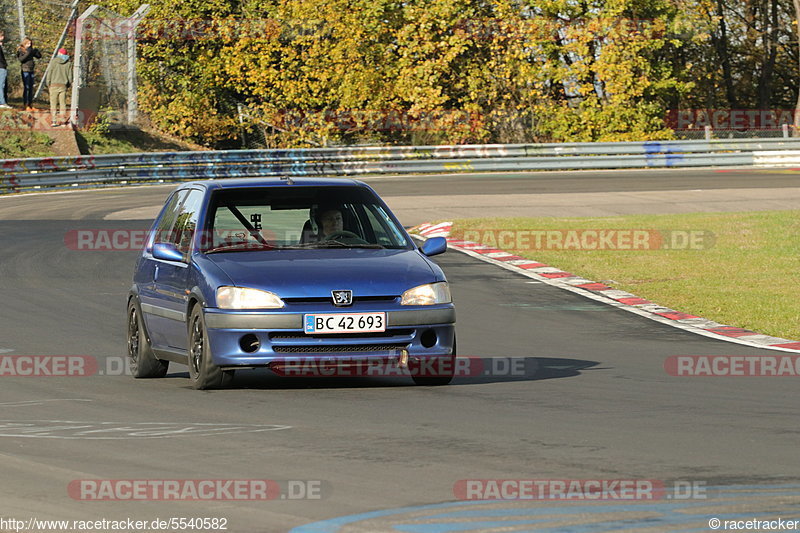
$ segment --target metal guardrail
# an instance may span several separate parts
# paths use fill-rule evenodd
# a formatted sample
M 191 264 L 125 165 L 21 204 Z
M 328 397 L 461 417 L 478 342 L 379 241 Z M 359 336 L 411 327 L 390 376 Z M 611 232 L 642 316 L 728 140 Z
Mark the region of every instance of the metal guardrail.
M 800 138 L 794 139 L 759 139 L 696 141 L 664 141 L 601 143 L 558 143 L 536 144 L 326 148 L 152 153 L 0 160 L 0 193 L 55 187 L 221 178 L 283 176 L 349 176 L 369 174 L 388 174 L 593 169 L 721 166 L 800 165 Z

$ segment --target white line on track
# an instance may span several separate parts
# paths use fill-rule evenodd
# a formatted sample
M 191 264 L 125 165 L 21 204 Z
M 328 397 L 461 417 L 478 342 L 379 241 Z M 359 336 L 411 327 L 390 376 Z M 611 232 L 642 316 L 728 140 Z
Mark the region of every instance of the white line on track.
M 585 297 L 643 317 L 648 319 L 680 329 L 714 339 L 744 345 L 755 348 L 793 353 L 799 353 L 796 349 L 778 347 L 748 341 L 744 338 L 728 337 L 688 324 L 680 323 L 675 320 L 669 319 L 630 305 L 625 304 L 609 298 L 578 287 L 574 287 L 556 279 L 537 279 L 542 283 L 575 293 Z M 485 262 L 533 279 L 539 278 L 536 273 L 524 270 L 473 251 L 455 246 L 448 245 L 448 250 L 452 249 Z
M 90 402 L 95 401 L 90 399 L 43 399 L 39 400 L 32 400 L 12 402 L 6 402 L 0 403 L 0 406 L 30 406 L 41 405 L 47 402 L 71 401 L 84 402 Z

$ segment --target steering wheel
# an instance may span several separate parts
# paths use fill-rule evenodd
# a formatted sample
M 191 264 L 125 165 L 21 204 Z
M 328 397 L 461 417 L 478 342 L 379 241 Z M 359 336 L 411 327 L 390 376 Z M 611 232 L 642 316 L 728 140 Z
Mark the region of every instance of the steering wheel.
M 353 241 L 352 244 L 368 244 L 368 242 L 364 240 L 354 233 L 346 230 L 340 230 L 332 233 L 324 237 L 324 241 L 332 240 L 336 240 L 341 238 L 346 239 Z

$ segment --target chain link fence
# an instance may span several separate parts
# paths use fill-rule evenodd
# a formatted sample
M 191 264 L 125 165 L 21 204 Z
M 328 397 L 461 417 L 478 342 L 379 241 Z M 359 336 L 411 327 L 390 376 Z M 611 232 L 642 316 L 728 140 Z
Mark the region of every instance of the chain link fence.
M 98 6 L 84 21 L 80 53 L 81 69 L 81 76 L 78 82 L 78 109 L 82 111 L 88 121 L 102 111 L 103 115 L 110 117 L 111 124 L 122 124 L 122 117 L 127 115 L 127 33 L 122 17 L 111 10 Z
M 50 58 L 56 48 L 61 33 L 71 11 L 71 0 L 38 0 L 34 2 L 25 2 L 23 6 L 25 35 L 21 33 L 17 0 L 0 0 L 0 28 L 5 34 L 5 42 L 3 47 L 8 65 L 8 79 L 7 83 L 9 98 L 16 99 L 22 97 L 21 67 L 17 57 L 17 50 L 23 38 L 27 36 L 41 53 L 41 59 L 35 60 L 35 78 L 37 86 L 44 75 Z M 44 102 L 47 98 L 47 91 L 39 94 L 38 102 Z
M 791 126 L 784 128 L 765 128 L 743 129 L 721 128 L 674 130 L 675 138 L 681 140 L 694 140 L 735 139 L 781 138 L 789 138 L 793 135 Z
M 442 121 L 443 114 L 421 120 L 395 114 L 393 123 L 391 113 L 377 111 L 331 110 L 318 112 L 300 111 L 289 111 L 268 117 L 239 101 L 230 99 L 220 104 L 226 113 L 233 113 L 237 116 L 240 127 L 239 135 L 242 149 L 268 149 L 281 146 L 281 137 L 293 134 L 303 138 L 302 143 L 308 147 L 362 146 L 393 145 L 425 145 L 442 144 L 436 142 L 437 128 L 448 127 L 468 128 L 474 125 L 476 117 L 466 113 L 461 113 L 455 121 Z M 794 136 L 794 127 L 787 121 L 792 119 L 794 111 L 781 111 L 778 120 L 767 121 L 769 125 L 758 124 L 758 120 L 746 122 L 744 127 L 723 120 L 717 125 L 692 125 L 688 127 L 668 118 L 665 125 L 672 130 L 676 140 L 716 140 L 739 139 L 788 138 Z M 502 120 L 514 128 L 518 143 L 549 141 L 532 138 L 531 120 L 536 118 L 520 113 L 503 113 L 498 111 L 487 117 L 477 117 L 481 119 Z M 310 133 L 319 122 L 328 123 L 338 135 L 328 138 Z M 752 115 L 761 112 L 745 111 Z M 772 117 L 778 113 L 769 112 Z
M 18 67 L 19 63 L 15 62 L 16 52 L 16 48 L 20 43 L 22 38 L 19 31 L 16 2 L 13 0 L 0 0 L 0 31 L 4 31 L 5 37 L 3 45 L 3 50 L 8 66 L 7 91 L 9 98 L 14 98 L 21 97 L 22 93 L 21 73 Z
M 267 149 L 285 146 L 288 139 L 299 147 L 324 147 L 406 145 L 434 145 L 447 144 L 448 134 L 453 131 L 467 132 L 476 127 L 477 115 L 456 109 L 414 114 L 398 109 L 334 109 L 308 110 L 288 109 L 267 113 L 232 99 L 220 102 L 220 108 L 227 112 L 233 111 L 239 123 L 239 136 L 242 148 L 253 149 Z
M 124 129 L 135 122 L 138 111 L 136 75 L 136 27 L 150 8 L 145 4 L 130 17 L 124 17 L 103 6 L 93 5 L 78 17 L 75 27 L 75 73 L 72 94 L 71 114 L 73 123 L 81 128 L 98 121 L 103 129 Z
M 673 130 L 676 138 L 689 140 L 704 139 L 708 140 L 717 139 L 781 138 L 787 138 L 794 135 L 794 125 L 795 109 L 672 109 L 667 112 L 664 125 Z

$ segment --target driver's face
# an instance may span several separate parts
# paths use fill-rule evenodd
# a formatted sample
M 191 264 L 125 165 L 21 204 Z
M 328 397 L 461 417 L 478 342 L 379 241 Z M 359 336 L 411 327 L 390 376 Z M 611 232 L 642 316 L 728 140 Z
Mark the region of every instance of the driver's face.
M 338 210 L 329 210 L 322 213 L 320 217 L 321 224 L 323 237 L 343 230 L 343 220 L 341 212 Z

